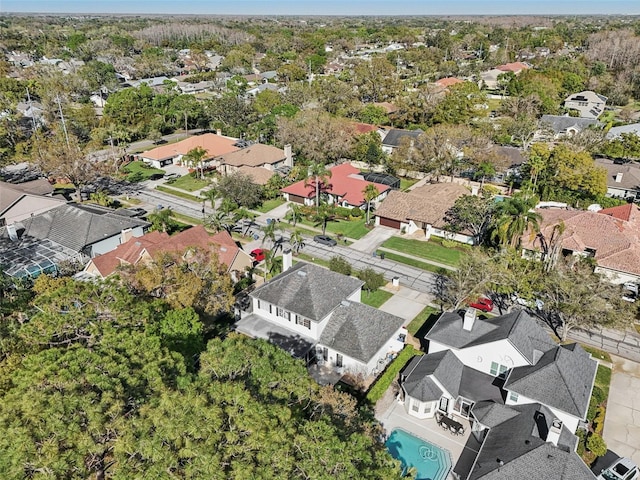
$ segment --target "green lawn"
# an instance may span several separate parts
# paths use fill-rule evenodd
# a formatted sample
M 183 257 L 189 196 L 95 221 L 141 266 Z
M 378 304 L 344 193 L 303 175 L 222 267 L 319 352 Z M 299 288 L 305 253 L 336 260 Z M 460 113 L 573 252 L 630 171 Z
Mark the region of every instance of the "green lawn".
M 297 260 L 306 261 L 304 262 L 314 263 L 324 267 L 328 268 L 329 262 L 325 260 L 316 258 L 304 253 L 299 253 L 298 255 L 294 257 L 294 262 Z
M 603 360 L 607 362 L 611 362 L 612 361 L 610 355 L 606 352 L 602 350 L 596 348 L 581 344 L 581 345 L 585 351 L 591 354 L 594 358 L 599 360 Z
M 334 222 L 327 222 L 326 233 L 333 236 L 340 234 L 353 239 L 359 239 L 366 235 L 370 230 L 365 225 L 366 218 L 360 218 L 352 220 L 338 220 Z M 316 228 L 321 230 L 321 226 L 316 226 L 313 222 L 306 220 L 297 223 Z
M 142 180 L 148 180 L 151 176 L 159 174 L 164 174 L 166 171 L 159 169 L 155 168 L 141 161 L 134 161 L 126 165 L 122 170 L 126 173 L 130 175 L 135 174 L 139 172 L 142 176 Z
M 370 292 L 363 290 L 361 294 L 361 302 L 374 308 L 378 308 L 393 296 L 393 293 L 378 289 L 380 290 Z
M 435 273 L 440 273 L 442 268 L 434 265 L 401 255 L 384 251 L 385 258 L 400 263 L 418 268 Z
M 203 201 L 204 199 L 198 196 L 193 195 L 186 193 L 182 191 L 167 187 L 160 185 L 156 185 L 156 189 L 165 193 L 169 194 L 188 200 L 199 203 Z
M 195 178 L 190 174 L 188 174 L 167 182 L 166 183 L 172 187 L 191 192 L 199 190 L 209 185 L 211 183 L 206 179 Z
M 426 306 L 409 324 L 407 327 L 409 333 L 414 336 L 424 327 L 425 333 L 432 327 L 440 316 L 441 313 L 439 309 L 431 306 Z
M 198 219 L 190 216 L 185 215 L 172 211 L 172 212 L 171 216 L 178 221 L 185 223 L 194 225 L 198 225 L 203 224 L 203 222 L 202 218 Z
M 383 243 L 383 247 L 423 258 L 455 267 L 459 264 L 461 258 L 465 253 L 455 248 L 449 248 L 442 246 L 438 241 L 429 241 L 413 240 L 396 237 L 392 237 Z
M 405 191 L 410 187 L 419 181 L 418 179 L 408 178 L 403 178 L 400 178 L 400 189 L 401 191 Z
M 262 213 L 266 213 L 281 205 L 285 203 L 285 199 L 281 197 L 277 197 L 277 198 L 264 201 L 259 207 L 254 209 Z

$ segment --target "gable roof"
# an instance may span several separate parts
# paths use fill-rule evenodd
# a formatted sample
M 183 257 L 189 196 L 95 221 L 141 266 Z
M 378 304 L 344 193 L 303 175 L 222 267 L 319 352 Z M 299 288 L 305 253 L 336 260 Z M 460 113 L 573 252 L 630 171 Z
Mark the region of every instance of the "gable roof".
M 234 151 L 239 150 L 239 147 L 235 146 L 237 139 L 223 136 L 211 133 L 200 135 L 195 135 L 173 144 L 163 145 L 139 154 L 141 158 L 156 160 L 161 160 L 173 158 L 179 155 L 185 155 L 191 150 L 197 147 L 203 147 L 207 152 L 207 159 L 219 156 Z
M 424 133 L 422 129 L 412 130 L 392 129 L 387 132 L 383 140 L 382 144 L 386 146 L 397 147 L 401 144 L 401 140 L 406 137 L 409 138 L 417 138 L 420 134 Z
M 364 123 L 357 122 L 353 122 L 349 125 L 351 125 L 355 133 L 359 135 L 376 131 L 378 130 L 378 127 L 375 125 Z
M 328 187 L 326 191 L 335 196 L 340 197 L 340 201 L 345 201 L 350 205 L 355 206 L 359 206 L 365 203 L 365 200 L 363 191 L 368 184 L 374 185 L 380 194 L 391 189 L 391 186 L 366 181 L 362 175 L 360 170 L 348 163 L 344 163 L 330 168 L 331 176 L 328 180 Z M 281 192 L 307 198 L 315 198 L 315 187 L 313 183 L 306 183 L 303 179 L 282 189 Z
M 596 479 L 593 474 L 575 452 L 576 437 L 563 426 L 557 446 L 545 441 L 555 415 L 543 405 L 534 403 L 524 405 L 497 407 L 503 411 L 503 420 L 496 418 L 496 423 L 489 430 L 477 455 L 473 457 L 462 455 L 453 470 L 462 478 L 469 480 L 511 480 L 515 478 L 525 478 L 529 480 L 579 480 Z M 482 410 L 487 407 L 483 403 L 472 408 L 472 414 L 476 416 L 476 407 Z
M 150 226 L 149 222 L 116 214 L 113 210 L 96 206 L 86 207 L 73 204 L 65 204 L 38 215 L 27 218 L 21 221 L 25 228 L 24 234 L 41 239 L 49 239 L 79 253 L 86 247 L 110 237 L 118 235 L 125 229 Z
M 218 260 L 229 268 L 240 250 L 226 230 L 219 232 L 214 235 L 210 235 L 201 224 L 182 231 L 172 236 L 156 231 L 148 233 L 140 237 L 135 237 L 120 245 L 115 250 L 93 258 L 92 263 L 104 278 L 110 275 L 115 271 L 117 267 L 124 264 L 135 265 L 143 256 L 146 251 L 152 257 L 160 252 L 182 252 L 191 247 L 197 247 L 213 251 L 218 255 Z
M 47 180 L 41 179 L 15 184 L 0 181 L 0 213 L 3 212 L 25 195 L 34 196 L 38 196 L 47 195 L 53 192 L 53 187 Z
M 319 322 L 340 305 L 342 301 L 361 288 L 364 283 L 360 280 L 334 272 L 319 266 L 302 262 L 300 262 L 256 289 L 249 296 L 280 307 L 314 321 Z
M 543 329 L 523 310 L 518 309 L 501 316 L 484 319 L 477 318 L 470 332 L 462 328 L 463 318 L 458 312 L 446 312 L 442 314 L 425 338 L 456 349 L 461 349 L 496 342 L 502 340 L 507 340 L 532 364 L 535 356 L 533 351 L 545 352 L 557 346 Z
M 220 155 L 219 160 L 224 164 L 238 167 L 242 166 L 257 167 L 267 164 L 272 164 L 284 161 L 286 157 L 284 150 L 273 146 L 256 143 L 241 149 L 237 149 Z
M 505 389 L 513 391 L 524 396 L 571 414 L 580 418 L 585 418 L 597 367 L 597 362 L 577 344 L 559 346 L 546 352 L 535 365 L 516 367 L 511 370 L 505 384 Z
M 334 311 L 322 333 L 318 342 L 319 343 L 364 363 L 368 363 L 374 356 L 404 324 L 404 319 L 375 308 L 356 302 L 343 301 Z
M 444 217 L 447 210 L 452 207 L 456 199 L 464 195 L 471 194 L 465 186 L 453 183 L 428 184 L 417 188 L 409 192 L 391 191 L 375 212 L 378 217 L 388 218 L 405 222 L 409 220 L 414 220 L 440 227 L 444 225 Z
M 545 125 L 551 128 L 554 134 L 566 133 L 570 129 L 581 131 L 592 125 L 597 125 L 598 123 L 595 118 L 588 118 L 554 115 L 542 115 L 539 121 L 539 125 Z
M 526 63 L 522 62 L 512 62 L 514 63 L 509 63 L 497 66 L 496 69 L 505 72 L 509 72 L 518 73 L 523 70 L 529 69 L 530 65 Z
M 252 182 L 258 185 L 266 185 L 271 178 L 272 177 L 278 174 L 273 171 L 263 167 L 258 167 L 242 166 L 238 168 L 239 172 L 249 176 L 251 178 Z
M 626 125 L 613 127 L 608 130 L 606 137 L 608 139 L 614 139 L 618 137 L 624 133 L 630 133 L 635 135 L 640 136 L 640 123 L 630 124 Z
M 632 203 L 629 203 L 622 205 L 599 210 L 598 213 L 608 215 L 614 218 L 625 221 L 632 221 L 636 219 L 640 219 L 640 207 Z
M 456 84 L 463 83 L 463 80 L 459 79 L 455 77 L 446 77 L 438 80 L 434 83 L 442 87 L 448 87 Z

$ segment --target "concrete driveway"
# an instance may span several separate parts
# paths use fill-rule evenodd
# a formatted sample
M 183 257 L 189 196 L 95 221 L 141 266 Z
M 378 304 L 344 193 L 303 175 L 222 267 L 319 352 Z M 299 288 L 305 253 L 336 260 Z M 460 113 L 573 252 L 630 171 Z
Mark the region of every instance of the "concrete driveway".
M 612 355 L 613 370 L 604 428 L 603 436 L 608 448 L 621 456 L 631 458 L 636 464 L 640 466 L 640 364 Z
M 433 298 L 430 294 L 424 293 L 402 286 L 397 289 L 388 288 L 384 289 L 394 293 L 394 296 L 378 308 L 388 313 L 401 317 L 409 322 L 415 318 Z M 367 294 L 363 292 L 363 297 Z
M 372 253 L 385 241 L 396 233 L 397 230 L 387 227 L 381 226 L 377 226 L 363 237 L 351 244 L 349 248 L 366 253 Z

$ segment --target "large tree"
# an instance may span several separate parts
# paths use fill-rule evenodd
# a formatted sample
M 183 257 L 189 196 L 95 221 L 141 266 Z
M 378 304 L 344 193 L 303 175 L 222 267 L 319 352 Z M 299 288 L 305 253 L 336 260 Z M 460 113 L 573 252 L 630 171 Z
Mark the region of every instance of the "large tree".
M 454 232 L 469 231 L 473 236 L 474 240 L 474 244 L 479 245 L 483 243 L 491 225 L 496 209 L 496 202 L 492 196 L 488 195 L 463 195 L 456 200 L 453 205 L 445 214 L 444 220 L 446 221 L 449 229 Z
M 220 197 L 232 201 L 239 206 L 249 208 L 253 208 L 261 202 L 262 194 L 262 189 L 259 185 L 255 184 L 250 176 L 241 172 L 236 172 L 224 176 L 219 180 L 216 189 Z

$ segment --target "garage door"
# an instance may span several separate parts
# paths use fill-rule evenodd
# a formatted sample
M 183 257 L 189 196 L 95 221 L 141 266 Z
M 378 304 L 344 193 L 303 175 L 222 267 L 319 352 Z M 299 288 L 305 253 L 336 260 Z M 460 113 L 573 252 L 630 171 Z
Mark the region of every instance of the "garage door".
M 291 194 L 289 194 L 289 201 L 300 204 L 304 204 L 304 197 Z
M 380 218 L 380 225 L 389 227 L 397 229 L 401 229 L 401 222 L 397 220 L 382 217 L 378 217 Z

